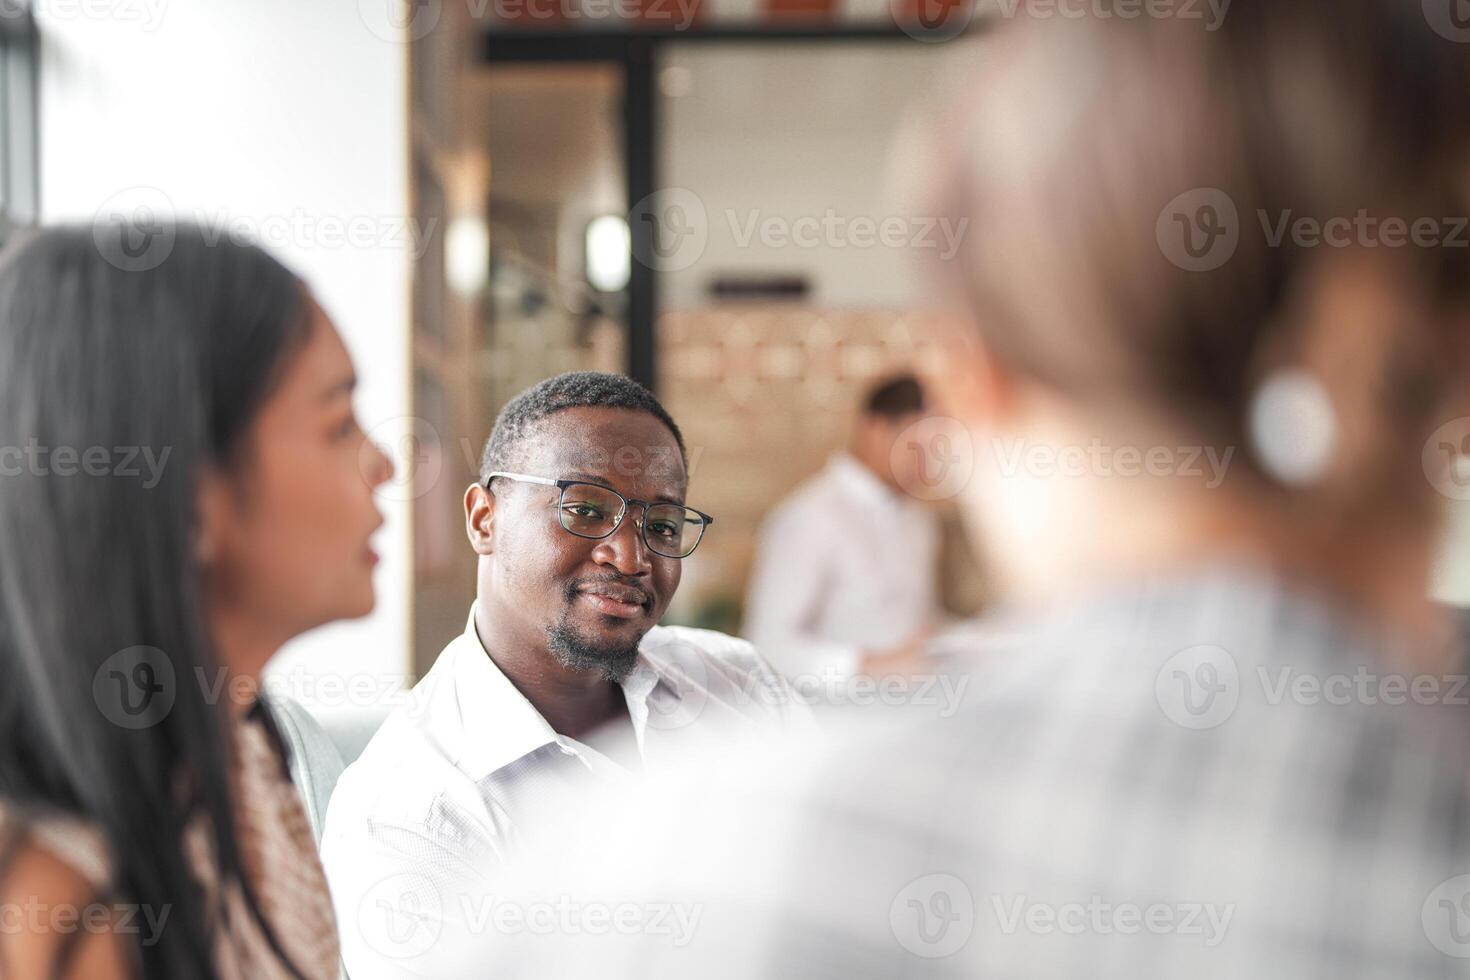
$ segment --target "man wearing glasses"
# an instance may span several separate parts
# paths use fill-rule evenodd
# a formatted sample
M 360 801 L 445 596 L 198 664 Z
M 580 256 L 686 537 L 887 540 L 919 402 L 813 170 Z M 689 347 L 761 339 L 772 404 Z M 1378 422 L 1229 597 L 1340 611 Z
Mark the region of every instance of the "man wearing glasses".
M 500 414 L 483 455 L 480 478 L 464 497 L 467 538 L 478 558 L 477 595 L 465 628 L 343 775 L 330 801 L 322 855 L 337 906 L 345 965 L 354 980 L 383 976 L 477 976 L 472 952 L 512 927 L 493 905 L 494 875 L 502 861 L 557 821 L 596 820 L 586 809 L 592 791 L 706 746 L 721 747 L 752 735 L 808 729 L 808 712 L 748 643 L 714 631 L 657 626 L 678 586 L 683 566 L 715 519 L 686 504 L 685 446 L 677 426 L 650 392 L 623 376 L 571 372 L 541 383 L 515 397 Z

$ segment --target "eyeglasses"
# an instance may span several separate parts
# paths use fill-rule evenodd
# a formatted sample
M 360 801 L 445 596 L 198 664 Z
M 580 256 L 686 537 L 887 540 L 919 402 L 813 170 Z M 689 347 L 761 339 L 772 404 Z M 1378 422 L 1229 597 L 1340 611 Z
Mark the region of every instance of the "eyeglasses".
M 620 527 L 630 505 L 643 507 L 643 518 L 636 522 L 645 543 L 651 551 L 662 556 L 681 559 L 689 556 L 696 548 L 705 530 L 715 520 L 712 516 L 682 505 L 630 499 L 605 486 L 574 480 L 559 480 L 500 471 L 487 474 L 482 484 L 488 490 L 492 480 L 500 477 L 520 482 L 556 487 L 560 492 L 558 510 L 561 526 L 573 535 L 594 540 L 608 537 Z

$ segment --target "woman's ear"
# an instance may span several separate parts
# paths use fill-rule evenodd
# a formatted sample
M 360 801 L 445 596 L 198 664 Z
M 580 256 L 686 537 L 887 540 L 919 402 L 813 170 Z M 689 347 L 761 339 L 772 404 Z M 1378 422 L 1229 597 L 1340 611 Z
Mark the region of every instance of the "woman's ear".
M 469 485 L 465 493 L 464 504 L 467 537 L 472 548 L 479 555 L 488 555 L 493 553 L 493 521 L 496 505 L 496 500 L 493 494 L 480 483 Z
M 972 431 L 987 431 L 993 428 L 1014 410 L 1016 393 L 1011 379 L 1002 371 L 970 320 L 956 316 L 941 329 L 939 341 L 943 356 L 935 368 L 925 373 L 923 380 L 926 389 L 934 393 L 935 408 L 941 413 L 955 419 Z

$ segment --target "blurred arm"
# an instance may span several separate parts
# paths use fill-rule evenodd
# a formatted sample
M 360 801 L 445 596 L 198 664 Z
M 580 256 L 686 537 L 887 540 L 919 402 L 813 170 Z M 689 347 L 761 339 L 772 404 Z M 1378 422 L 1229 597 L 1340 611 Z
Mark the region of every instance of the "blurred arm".
M 806 513 L 799 505 L 781 508 L 769 518 L 761 532 L 746 607 L 745 634 L 759 652 L 787 677 L 848 677 L 860 669 L 863 652 L 857 645 L 825 639 L 815 632 L 825 594 L 833 585 L 831 528 L 819 516 Z

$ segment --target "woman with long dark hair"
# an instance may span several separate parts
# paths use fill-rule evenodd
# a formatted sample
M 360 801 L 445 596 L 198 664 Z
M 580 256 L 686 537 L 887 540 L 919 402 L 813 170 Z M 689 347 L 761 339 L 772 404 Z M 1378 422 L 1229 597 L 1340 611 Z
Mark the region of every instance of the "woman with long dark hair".
M 116 224 L 43 230 L 13 249 L 0 266 L 0 893 L 0 975 L 7 977 L 324 978 L 337 976 L 336 932 L 324 879 L 274 731 L 253 696 L 262 667 L 288 639 L 317 625 L 367 614 L 373 607 L 371 534 L 383 523 L 371 497 L 392 466 L 365 441 L 351 407 L 354 373 L 344 344 L 301 280 L 261 249 L 208 239 L 199 228 L 182 224 L 152 231 Z

